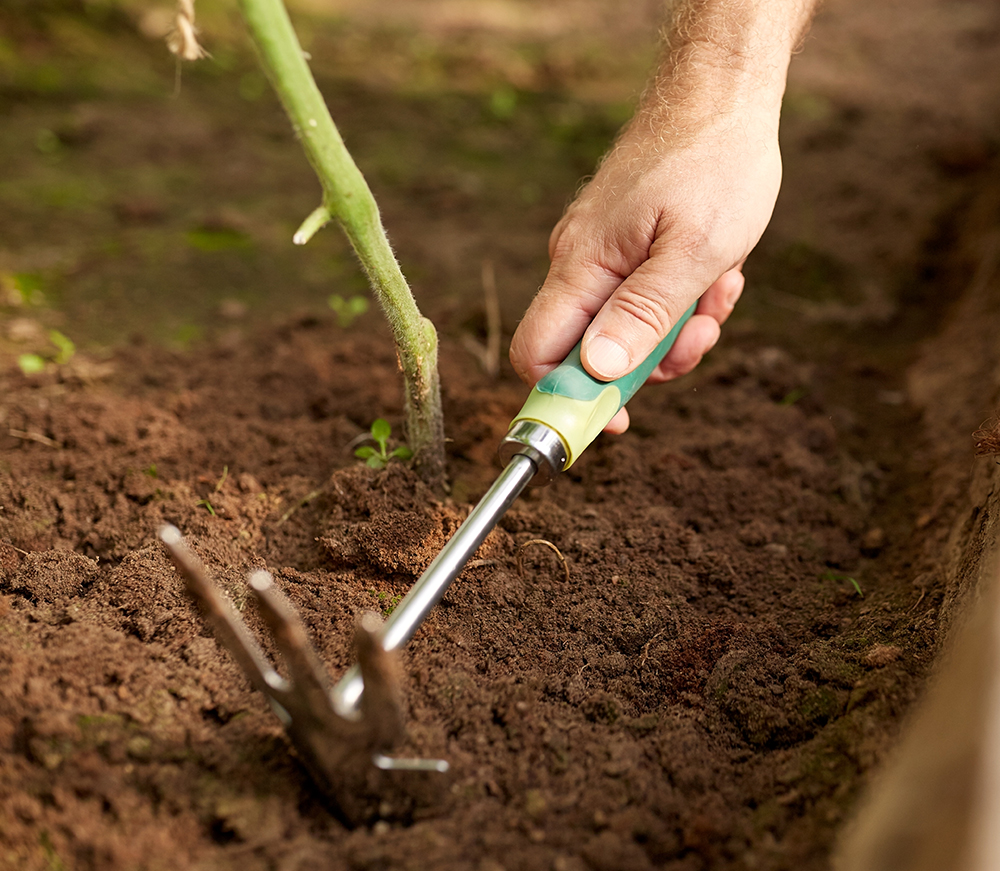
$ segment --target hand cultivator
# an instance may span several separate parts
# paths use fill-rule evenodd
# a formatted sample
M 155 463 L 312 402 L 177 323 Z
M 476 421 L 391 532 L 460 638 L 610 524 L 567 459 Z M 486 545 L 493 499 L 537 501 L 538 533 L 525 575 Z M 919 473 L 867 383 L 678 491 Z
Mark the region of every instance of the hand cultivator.
M 512 503 L 530 482 L 547 483 L 571 465 L 643 383 L 671 347 L 693 306 L 647 359 L 629 375 L 612 382 L 597 381 L 582 368 L 579 344 L 562 364 L 540 381 L 533 389 L 499 448 L 504 470 L 383 625 L 372 612 L 361 616 L 356 629 L 357 663 L 334 686 L 291 605 L 265 571 L 256 571 L 248 581 L 289 674 L 282 677 L 268 660 L 233 607 L 210 580 L 174 527 L 164 527 L 159 535 L 192 594 L 203 609 L 219 640 L 227 647 L 257 689 L 264 693 L 318 784 L 332 794 L 346 766 L 369 763 L 382 770 L 446 771 L 449 765 L 442 760 L 400 759 L 385 755 L 403 736 L 404 726 L 399 701 L 396 656 Z

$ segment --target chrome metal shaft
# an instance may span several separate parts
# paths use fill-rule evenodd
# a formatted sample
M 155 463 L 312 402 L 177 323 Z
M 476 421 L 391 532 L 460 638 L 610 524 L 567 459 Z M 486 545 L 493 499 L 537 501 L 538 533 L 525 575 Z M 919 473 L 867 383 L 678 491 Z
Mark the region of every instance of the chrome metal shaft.
M 498 478 L 387 619 L 380 632 L 380 639 L 386 651 L 398 649 L 410 640 L 425 617 L 440 600 L 450 585 L 499 520 L 535 475 L 538 467 L 532 459 L 522 453 L 512 457 Z M 345 717 L 357 716 L 359 702 L 364 686 L 359 669 L 356 665 L 348 670 L 332 692 L 332 700 L 337 713 Z

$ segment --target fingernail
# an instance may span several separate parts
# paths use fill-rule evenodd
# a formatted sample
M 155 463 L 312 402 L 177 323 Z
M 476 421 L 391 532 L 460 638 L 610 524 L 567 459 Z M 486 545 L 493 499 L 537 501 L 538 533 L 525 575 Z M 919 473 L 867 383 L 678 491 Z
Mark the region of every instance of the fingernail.
M 587 347 L 587 359 L 593 372 L 605 379 L 610 380 L 620 377 L 629 369 L 630 357 L 627 351 L 618 343 L 604 335 L 599 335 L 590 340 Z
M 731 308 L 735 306 L 741 295 L 744 288 L 745 278 L 739 273 L 731 278 L 726 298 L 726 305 Z

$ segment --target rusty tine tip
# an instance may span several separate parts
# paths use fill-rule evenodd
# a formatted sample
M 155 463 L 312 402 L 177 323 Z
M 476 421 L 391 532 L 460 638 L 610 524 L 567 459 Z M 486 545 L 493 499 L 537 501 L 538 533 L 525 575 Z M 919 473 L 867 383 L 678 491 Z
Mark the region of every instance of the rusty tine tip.
M 361 628 L 367 632 L 373 634 L 379 631 L 383 624 L 381 617 L 376 613 L 372 611 L 363 612 L 358 621 Z
M 178 528 L 170 524 L 165 524 L 159 528 L 158 534 L 161 541 L 168 546 L 175 546 L 180 544 L 183 539 L 182 535 Z
M 273 577 L 266 570 L 258 569 L 251 574 L 248 579 L 248 583 L 255 592 L 262 592 L 274 586 Z

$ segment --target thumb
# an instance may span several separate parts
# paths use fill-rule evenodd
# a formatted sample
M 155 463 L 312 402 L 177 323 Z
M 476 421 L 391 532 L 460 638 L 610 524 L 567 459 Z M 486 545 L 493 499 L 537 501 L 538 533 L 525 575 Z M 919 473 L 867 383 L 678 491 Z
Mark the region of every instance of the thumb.
M 622 279 L 595 263 L 582 257 L 561 257 L 554 259 L 547 277 L 514 334 L 510 347 L 510 358 L 516 372 L 528 384 L 533 384 L 563 361 Z
M 651 258 L 634 271 L 613 293 L 597 313 L 584 336 L 581 351 L 581 359 L 585 369 L 596 378 L 607 381 L 619 378 L 629 373 L 644 360 L 666 336 L 684 313 L 700 296 L 711 282 L 682 276 L 681 270 L 671 270 L 668 258 Z

